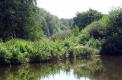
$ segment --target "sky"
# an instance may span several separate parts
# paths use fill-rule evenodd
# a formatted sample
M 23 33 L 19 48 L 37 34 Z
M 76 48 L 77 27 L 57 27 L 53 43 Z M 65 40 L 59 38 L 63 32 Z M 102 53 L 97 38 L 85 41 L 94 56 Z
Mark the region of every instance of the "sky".
M 103 13 L 107 13 L 113 8 L 118 7 L 122 7 L 122 0 L 38 0 L 37 3 L 37 5 L 41 8 L 43 8 L 52 14 L 58 16 L 60 18 L 71 18 L 75 16 L 77 12 L 80 12 L 87 11 L 89 8 L 97 10 Z

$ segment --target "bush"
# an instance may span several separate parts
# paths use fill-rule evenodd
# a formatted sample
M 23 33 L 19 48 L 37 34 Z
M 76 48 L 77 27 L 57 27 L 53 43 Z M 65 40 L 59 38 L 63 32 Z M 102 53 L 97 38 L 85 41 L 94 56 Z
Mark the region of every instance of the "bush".
M 93 22 L 89 25 L 84 28 L 81 33 L 82 34 L 89 35 L 89 36 L 94 38 L 97 39 L 101 39 L 105 38 L 106 31 L 108 27 L 108 24 L 105 22 L 108 22 L 108 18 L 109 17 L 105 16 L 103 18 L 98 21 Z
M 86 33 L 87 34 L 82 33 L 84 34 L 81 33 L 80 37 L 79 35 L 80 40 L 79 43 L 83 45 L 84 45 L 89 41 L 90 37 L 90 35 Z
M 79 42 L 79 38 L 77 37 L 71 36 L 73 37 L 66 38 L 63 40 L 57 40 L 53 41 L 48 39 L 43 39 L 39 41 L 29 42 L 30 41 L 20 40 L 12 40 L 5 42 L 0 42 L 0 62 L 3 63 L 19 64 L 23 63 L 32 62 L 43 62 L 48 61 L 54 59 L 58 60 L 64 58 L 68 58 L 72 57 L 79 56 L 82 54 L 84 54 L 88 52 L 88 53 L 92 53 L 92 49 L 85 47 L 86 48 L 82 47 L 77 47 L 80 46 Z
M 10 63 L 10 60 L 12 55 L 11 54 L 7 49 L 2 46 L 0 49 L 0 63 Z
M 90 24 L 83 29 L 78 37 L 80 38 L 80 44 L 95 48 L 100 49 L 101 46 L 103 42 L 106 37 L 106 31 L 108 28 L 108 20 L 109 22 L 108 17 L 109 16 L 105 15 L 98 21 L 95 21 Z
M 85 44 L 88 46 L 94 48 L 101 49 L 102 43 L 103 45 L 103 40 L 100 40 L 92 38 Z
M 73 51 L 77 56 L 88 56 L 97 55 L 99 52 L 100 51 L 94 48 L 92 48 L 85 46 L 78 46 L 74 48 Z
M 71 36 L 71 31 L 69 30 L 65 31 L 63 31 L 55 34 L 50 37 L 51 40 L 61 39 L 62 40 L 66 38 Z

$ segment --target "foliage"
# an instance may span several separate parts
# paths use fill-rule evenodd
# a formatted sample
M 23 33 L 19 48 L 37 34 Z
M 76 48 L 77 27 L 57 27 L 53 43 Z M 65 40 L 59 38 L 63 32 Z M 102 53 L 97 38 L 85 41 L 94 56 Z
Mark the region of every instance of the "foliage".
M 122 50 L 121 45 L 122 47 L 122 8 L 117 8 L 112 10 L 108 15 L 104 15 L 99 12 L 95 10 L 90 9 L 86 12 L 79 13 L 72 19 L 60 19 L 56 16 L 52 15 L 43 9 L 37 7 L 36 4 L 36 0 L 8 0 L 10 1 L 5 0 L 1 0 L 0 3 L 0 40 L 0 63 L 11 63 L 13 64 L 31 62 L 39 62 L 48 61 L 54 59 L 60 59 L 74 57 L 84 55 L 94 55 L 98 54 L 101 49 L 101 55 L 121 55 L 122 51 L 120 50 Z
M 61 31 L 63 30 L 67 30 L 67 28 L 57 17 L 52 15 L 46 11 L 37 7 L 36 4 L 36 0 L 13 0 L 9 1 L 5 0 L 1 0 L 3 1 L 0 1 L 0 13 L 1 11 L 0 16 L 0 38 L 4 40 L 10 40 L 8 39 L 18 38 L 32 40 L 39 40 L 42 36 L 43 38 L 44 34 L 49 37 L 56 33 Z
M 51 40 L 57 40 L 58 39 L 63 40 L 68 37 L 72 36 L 72 31 L 68 30 L 66 31 L 62 31 L 55 34 L 50 37 Z
M 109 29 L 107 31 L 107 37 L 113 37 L 120 36 L 122 33 L 122 8 L 115 8 L 117 9 L 113 9 L 110 13 L 109 18 L 109 23 L 108 21 L 109 27 Z
M 122 51 L 121 52 L 122 48 L 121 50 L 122 44 L 121 40 L 122 42 L 122 8 L 116 8 L 118 9 L 114 9 L 110 12 L 109 17 L 109 23 L 108 21 L 109 26 L 108 24 L 109 27 L 106 32 L 106 39 L 102 47 L 101 54 L 104 55 L 121 55 Z
M 71 19 L 66 19 L 62 18 L 61 20 L 63 24 L 70 28 L 73 27 L 74 21 L 71 17 Z
M 14 64 L 30 62 L 44 62 L 50 60 L 57 59 L 55 60 L 59 59 L 57 60 L 64 58 L 68 58 L 68 57 L 70 58 L 71 56 L 76 57 L 74 56 L 79 56 L 86 53 L 86 54 L 88 53 L 93 54 L 91 53 L 96 54 L 99 52 L 97 51 L 96 53 L 96 50 L 92 48 L 88 47 L 82 47 L 79 43 L 79 39 L 77 37 L 71 36 L 73 37 L 66 38 L 63 40 L 55 40 L 43 39 L 38 41 L 30 42 L 32 41 L 18 40 L 12 40 L 2 43 L 4 42 L 0 42 L 0 62 L 3 63 L 9 63 Z
M 102 17 L 99 21 L 95 21 L 90 24 L 83 29 L 82 30 L 80 33 L 80 35 L 78 36 L 80 39 L 80 44 L 82 44 L 82 45 L 86 46 L 100 50 L 102 45 L 104 41 L 106 36 L 106 32 L 108 28 L 108 23 L 107 25 L 108 20 L 108 16 L 106 15 Z
M 72 33 L 74 36 L 78 36 L 79 34 L 79 28 L 76 26 L 71 28 L 72 32 Z
M 41 24 L 43 25 L 42 29 L 44 33 L 44 36 L 45 34 L 48 38 L 49 37 L 57 33 L 59 33 L 63 31 L 66 31 L 68 27 L 66 26 L 68 25 L 63 24 L 63 22 L 57 17 L 53 15 L 52 15 L 43 9 L 39 8 L 39 16 L 38 16 L 40 19 Z
M 101 49 L 102 43 L 103 45 L 103 40 L 100 40 L 92 38 L 86 43 L 86 46 L 93 47 L 91 48 Z
M 113 56 L 118 55 L 116 56 L 122 55 L 122 36 L 118 36 L 120 37 L 113 37 L 106 40 L 102 46 L 101 54 L 104 55 L 115 55 Z
M 80 57 L 84 56 L 88 56 L 86 57 L 97 55 L 99 52 L 100 51 L 95 48 L 93 48 L 86 46 L 76 46 L 78 47 L 74 47 L 73 50 L 74 53 L 78 55 L 75 56 L 80 56 Z
M 1 0 L 0 3 L 0 13 L 1 11 L 0 16 L 0 38 L 5 39 L 3 40 L 15 38 L 31 39 L 34 40 L 32 39 L 36 39 L 40 38 L 41 34 L 41 30 L 40 27 L 41 25 L 39 21 L 38 20 L 37 13 L 38 15 L 37 11 L 36 7 L 37 8 L 35 4 L 36 4 L 36 0 L 10 0 L 11 1 L 5 0 Z
M 87 12 L 78 13 L 76 16 L 75 18 L 74 16 L 74 25 L 78 26 L 81 30 L 82 29 L 92 22 L 95 21 L 99 20 L 102 16 L 102 14 L 101 13 L 96 11 L 96 10 L 89 9 Z
M 84 28 L 81 32 L 81 34 L 89 35 L 89 36 L 94 38 L 97 39 L 101 39 L 105 38 L 106 32 L 106 31 L 108 28 L 108 26 L 106 22 L 108 21 L 108 18 L 109 17 L 105 16 L 98 21 L 93 22 L 89 25 Z

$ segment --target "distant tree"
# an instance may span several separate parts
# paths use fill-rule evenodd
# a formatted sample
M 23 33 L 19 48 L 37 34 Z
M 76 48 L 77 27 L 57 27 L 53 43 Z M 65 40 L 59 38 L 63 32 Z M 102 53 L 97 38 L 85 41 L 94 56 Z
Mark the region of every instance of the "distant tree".
M 62 18 L 61 20 L 63 24 L 70 28 L 72 27 L 74 22 L 73 19 L 66 19 Z
M 40 20 L 41 24 L 42 22 L 44 34 L 48 37 L 50 37 L 55 34 L 59 32 L 67 30 L 67 26 L 63 24 L 61 20 L 57 17 L 53 15 L 52 15 L 43 9 L 40 8 L 39 11 L 40 18 L 39 16 Z
M 94 21 L 96 21 L 100 19 L 101 17 L 102 19 L 102 14 L 99 12 L 95 10 L 91 9 L 90 8 L 87 12 L 83 12 L 79 13 L 76 14 L 76 17 L 72 18 L 74 19 L 74 25 L 78 26 L 81 30 L 83 28 Z

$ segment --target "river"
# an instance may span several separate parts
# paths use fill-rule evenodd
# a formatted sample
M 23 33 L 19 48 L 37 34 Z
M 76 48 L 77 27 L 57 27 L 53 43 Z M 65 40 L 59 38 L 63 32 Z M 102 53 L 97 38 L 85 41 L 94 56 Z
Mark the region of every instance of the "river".
M 0 80 L 122 80 L 122 57 L 98 57 L 94 58 L 89 58 L 79 59 L 75 59 L 60 61 L 56 61 L 45 63 L 35 64 L 31 64 L 13 65 L 0 65 Z

